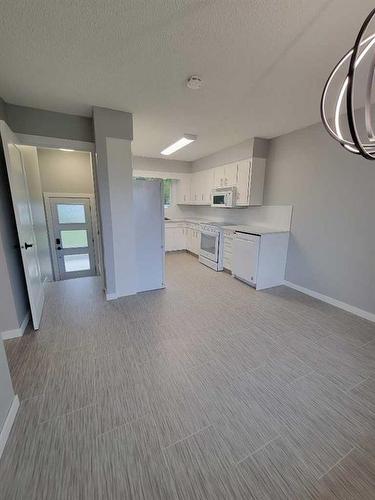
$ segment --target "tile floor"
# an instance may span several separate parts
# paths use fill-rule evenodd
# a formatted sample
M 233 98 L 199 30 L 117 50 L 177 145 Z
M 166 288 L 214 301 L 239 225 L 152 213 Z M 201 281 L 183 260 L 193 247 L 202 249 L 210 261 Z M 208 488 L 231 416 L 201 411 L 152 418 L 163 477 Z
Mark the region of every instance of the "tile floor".
M 375 499 L 375 325 L 284 287 L 258 293 L 228 275 L 205 268 L 192 256 L 179 253 L 167 256 L 167 289 L 105 303 L 98 278 L 85 278 L 50 284 L 41 331 L 5 342 L 15 389 L 21 400 L 21 406 L 0 464 L 0 498 L 8 500 L 77 499 L 332 499 Z

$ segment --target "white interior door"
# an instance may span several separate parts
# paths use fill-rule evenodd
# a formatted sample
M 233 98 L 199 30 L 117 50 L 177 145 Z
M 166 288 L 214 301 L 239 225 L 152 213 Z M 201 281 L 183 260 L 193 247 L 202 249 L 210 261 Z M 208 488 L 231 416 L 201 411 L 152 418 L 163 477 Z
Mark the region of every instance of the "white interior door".
M 38 329 L 42 314 L 44 302 L 44 290 L 37 251 L 36 239 L 34 233 L 30 199 L 28 189 L 26 175 L 23 164 L 22 155 L 17 145 L 22 143 L 6 124 L 6 123 L 0 120 L 0 129 L 10 186 L 22 258 L 32 318 L 34 329 Z
M 56 278 L 61 280 L 96 275 L 96 271 L 92 219 L 89 198 L 63 197 L 49 197 L 49 202 L 52 218 L 52 237 L 51 246 L 52 250 L 55 254 L 53 260 L 57 265 L 55 272 Z

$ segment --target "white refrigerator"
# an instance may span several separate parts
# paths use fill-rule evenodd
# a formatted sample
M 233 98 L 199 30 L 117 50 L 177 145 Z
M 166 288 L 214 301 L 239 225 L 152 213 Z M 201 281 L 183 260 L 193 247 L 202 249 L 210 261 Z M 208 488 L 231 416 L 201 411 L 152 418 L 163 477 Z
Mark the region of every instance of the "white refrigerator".
M 161 180 L 133 179 L 133 198 L 136 248 L 137 282 L 137 291 L 139 292 L 160 289 L 165 287 L 164 217 L 164 208 L 162 192 L 162 184 Z

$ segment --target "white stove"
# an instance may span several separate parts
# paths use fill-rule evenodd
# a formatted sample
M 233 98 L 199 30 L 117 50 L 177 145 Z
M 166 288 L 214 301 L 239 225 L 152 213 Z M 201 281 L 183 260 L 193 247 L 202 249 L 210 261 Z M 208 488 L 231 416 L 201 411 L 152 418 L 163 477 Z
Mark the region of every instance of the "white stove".
M 199 261 L 203 264 L 217 271 L 223 271 L 223 248 L 224 242 L 223 227 L 231 223 L 210 222 L 201 224 L 201 243 L 199 257 Z

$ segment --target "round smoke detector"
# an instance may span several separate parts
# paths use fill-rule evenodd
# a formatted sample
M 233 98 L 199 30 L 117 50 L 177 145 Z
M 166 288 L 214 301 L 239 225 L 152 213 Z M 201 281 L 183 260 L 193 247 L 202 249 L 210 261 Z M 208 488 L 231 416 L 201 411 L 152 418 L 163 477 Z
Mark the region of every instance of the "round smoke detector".
M 187 80 L 186 84 L 188 88 L 193 90 L 197 90 L 201 89 L 203 85 L 203 81 L 201 77 L 197 75 L 191 75 Z

